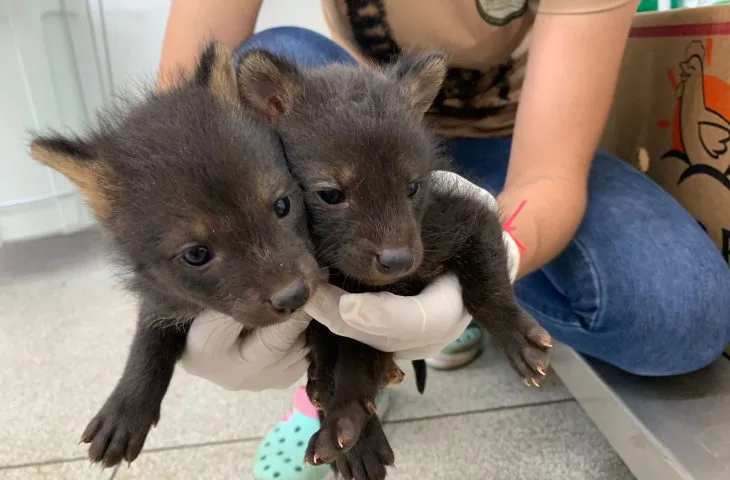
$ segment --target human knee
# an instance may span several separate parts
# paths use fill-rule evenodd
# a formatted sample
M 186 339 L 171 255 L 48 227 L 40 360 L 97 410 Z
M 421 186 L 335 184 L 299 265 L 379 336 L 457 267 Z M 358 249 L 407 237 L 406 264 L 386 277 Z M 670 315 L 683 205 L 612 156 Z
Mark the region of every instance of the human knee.
M 330 63 L 355 63 L 354 59 L 340 46 L 330 39 L 312 30 L 294 26 L 282 26 L 268 29 L 258 32 L 243 42 L 236 50 L 236 58 L 240 58 L 246 51 L 256 48 L 261 48 L 273 53 L 284 56 L 297 63 L 300 68 L 313 68 L 323 66 Z
M 657 295 L 651 299 L 646 299 L 643 308 L 630 312 L 623 312 L 605 319 L 604 325 L 615 325 L 607 328 L 606 333 L 617 347 L 612 350 L 606 360 L 633 374 L 648 376 L 663 376 L 684 374 L 704 368 L 719 358 L 730 341 L 730 285 L 722 281 L 726 288 L 697 284 L 687 284 L 681 293 L 662 290 L 661 283 L 657 285 Z M 671 297 L 684 299 L 681 303 L 666 301 Z
M 560 290 L 569 296 L 564 307 L 557 310 L 557 300 L 533 312 L 556 339 L 589 356 L 594 357 L 633 374 L 645 376 L 664 376 L 688 373 L 706 367 L 717 359 L 730 342 L 730 271 L 718 257 L 716 262 L 697 260 L 707 268 L 686 266 L 684 272 L 656 270 L 653 274 L 639 265 L 623 269 L 621 276 L 605 275 L 595 282 L 582 281 Z M 572 315 L 560 315 L 564 308 L 572 311 Z M 600 285 L 597 290 L 590 285 Z
M 683 315 L 678 315 L 678 320 L 684 319 L 686 327 L 679 330 L 676 335 L 684 335 L 677 343 L 685 349 L 680 353 L 686 360 L 683 370 L 676 373 L 685 373 L 703 368 L 714 362 L 730 344 L 730 270 L 723 277 L 728 280 L 688 286 L 688 290 L 698 302 L 688 306 Z
M 306 44 L 316 43 L 328 39 L 315 31 L 306 28 L 295 26 L 280 26 L 263 30 L 252 35 L 244 43 L 258 42 L 275 44 L 279 43 L 294 42 Z
M 606 154 L 598 154 L 591 175 L 592 198 L 582 225 L 574 241 L 559 257 L 544 268 L 545 275 L 559 294 L 551 295 L 552 302 L 540 309 L 549 315 L 548 321 L 559 339 L 586 354 L 600 359 L 632 373 L 643 375 L 676 375 L 700 369 L 716 360 L 730 341 L 730 270 L 712 242 L 685 210 L 663 190 L 644 175 Z

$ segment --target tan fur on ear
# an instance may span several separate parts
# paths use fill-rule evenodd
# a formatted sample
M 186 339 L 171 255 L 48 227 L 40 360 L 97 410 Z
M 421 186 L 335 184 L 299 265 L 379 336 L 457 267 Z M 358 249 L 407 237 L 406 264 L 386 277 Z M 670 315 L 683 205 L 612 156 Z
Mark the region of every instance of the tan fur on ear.
M 108 218 L 111 210 L 109 200 L 109 195 L 113 181 L 113 173 L 111 169 L 99 161 L 91 159 L 78 159 L 73 156 L 45 145 L 41 142 L 36 141 L 31 146 L 31 155 L 39 162 L 59 172 L 75 184 L 91 208 L 96 218 L 102 220 Z
M 220 43 L 216 42 L 211 42 L 201 54 L 196 72 L 196 80 L 200 85 L 209 88 L 220 100 L 238 103 L 238 94 L 235 74 L 233 70 L 232 53 L 229 49 Z
M 294 66 L 285 60 L 262 50 L 257 50 L 247 53 L 242 57 L 237 75 L 238 92 L 240 100 L 243 104 L 261 114 L 269 121 L 276 121 L 290 110 L 301 90 L 301 76 Z
M 404 93 L 410 100 L 414 108 L 419 115 L 425 114 L 440 90 L 447 73 L 447 61 L 446 57 L 440 54 L 430 54 L 417 57 L 412 62 L 408 64 L 405 70 L 401 70 L 402 86 Z

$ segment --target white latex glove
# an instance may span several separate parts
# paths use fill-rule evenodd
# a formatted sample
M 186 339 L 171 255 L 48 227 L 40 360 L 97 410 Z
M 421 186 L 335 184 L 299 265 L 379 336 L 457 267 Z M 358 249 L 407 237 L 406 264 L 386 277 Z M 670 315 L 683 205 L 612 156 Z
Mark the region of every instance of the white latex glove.
M 306 371 L 308 364 L 305 357 L 308 351 L 305 345 L 304 332 L 311 320 L 304 312 L 285 322 L 255 330 L 244 338 L 239 337 L 243 326 L 231 317 L 214 311 L 206 311 L 195 319 L 187 336 L 186 348 L 181 359 L 181 366 L 189 373 L 209 380 L 228 390 L 240 390 L 259 391 L 267 389 L 280 389 L 288 387 L 301 378 Z
M 382 351 L 395 353 L 395 357 L 410 360 L 422 359 L 436 355 L 447 345 L 457 339 L 469 324 L 471 317 L 464 309 L 459 282 L 454 274 L 446 274 L 434 280 L 417 296 L 399 296 L 387 292 L 352 294 L 330 284 L 321 284 L 303 310 L 326 326 L 335 334 L 355 339 Z

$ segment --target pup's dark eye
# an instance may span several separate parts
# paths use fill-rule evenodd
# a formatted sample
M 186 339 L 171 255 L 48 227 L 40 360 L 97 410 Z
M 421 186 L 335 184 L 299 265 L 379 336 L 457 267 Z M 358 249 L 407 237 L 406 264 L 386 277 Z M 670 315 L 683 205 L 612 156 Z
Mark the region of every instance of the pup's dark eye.
M 185 262 L 192 266 L 199 267 L 204 265 L 208 263 L 213 257 L 211 250 L 208 247 L 200 245 L 196 245 L 186 249 L 183 254 L 183 258 Z
M 316 192 L 322 201 L 328 204 L 333 205 L 339 204 L 344 202 L 345 198 L 343 192 L 335 189 L 328 189 Z
M 283 218 L 289 214 L 291 205 L 289 197 L 284 197 L 277 200 L 274 205 L 274 210 L 276 214 L 279 218 Z
M 407 191 L 408 197 L 412 197 L 416 195 L 416 194 L 419 190 L 420 186 L 417 182 L 412 182 L 407 185 Z

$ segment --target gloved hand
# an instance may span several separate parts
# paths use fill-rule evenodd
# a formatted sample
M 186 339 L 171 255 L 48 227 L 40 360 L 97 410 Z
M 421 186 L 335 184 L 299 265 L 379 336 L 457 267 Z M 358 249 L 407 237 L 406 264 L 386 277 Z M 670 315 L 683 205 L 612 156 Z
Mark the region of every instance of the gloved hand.
M 180 365 L 189 373 L 209 380 L 228 390 L 242 390 L 259 391 L 267 389 L 283 389 L 297 381 L 306 371 L 308 363 L 305 357 L 308 351 L 305 345 L 304 332 L 311 320 L 304 312 L 285 322 L 255 330 L 244 337 L 240 336 L 243 326 L 231 317 L 214 311 L 206 311 L 195 319 L 187 336 L 187 341 Z
M 181 365 L 188 373 L 207 379 L 226 389 L 259 391 L 266 389 L 286 388 L 298 380 L 306 372 L 307 366 L 304 333 L 312 315 L 336 334 L 353 338 L 380 350 L 395 353 L 397 358 L 410 359 L 422 359 L 436 354 L 460 335 L 469 324 L 470 318 L 463 308 L 460 285 L 454 275 L 448 274 L 435 280 L 417 296 L 407 297 L 384 293 L 350 294 L 329 284 L 321 284 L 301 314 L 283 323 L 259 329 L 241 339 L 242 325 L 229 316 L 211 311 L 205 312 L 195 319 L 188 334 Z
M 454 274 L 445 274 L 432 281 L 418 296 L 399 296 L 387 292 L 352 294 L 330 284 L 322 284 L 304 308 L 307 313 L 329 328 L 334 334 L 352 338 L 382 351 L 395 353 L 395 357 L 410 360 L 423 359 L 438 354 L 444 347 L 457 339 L 469 324 L 471 317 L 464 309 L 459 281 Z

